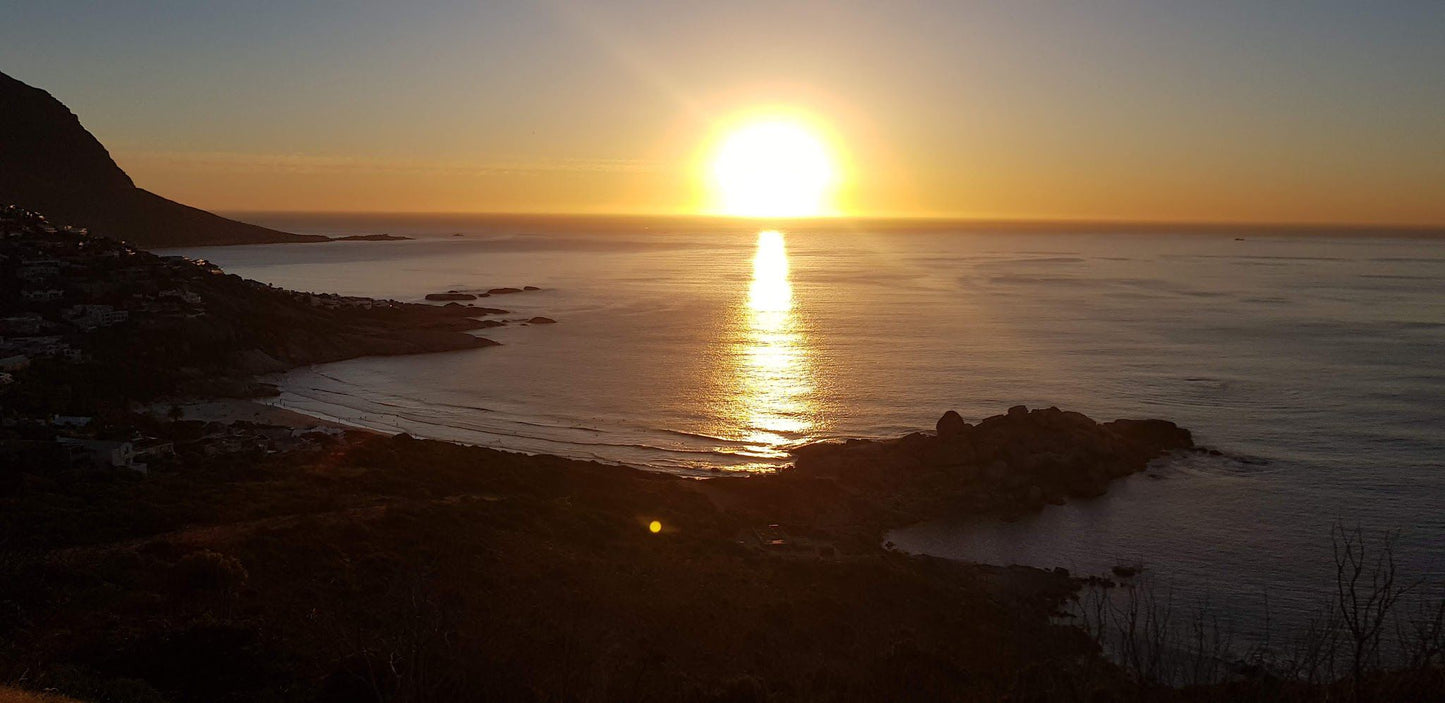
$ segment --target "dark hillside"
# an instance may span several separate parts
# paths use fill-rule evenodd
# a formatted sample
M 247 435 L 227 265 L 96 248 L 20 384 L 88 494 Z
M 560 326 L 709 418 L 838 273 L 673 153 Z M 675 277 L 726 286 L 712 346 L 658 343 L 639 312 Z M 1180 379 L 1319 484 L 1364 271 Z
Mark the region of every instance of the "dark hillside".
M 89 228 L 97 233 L 149 247 L 319 241 L 325 237 L 291 234 L 220 217 L 170 200 L 135 186 L 131 178 L 114 162 L 103 145 L 82 126 L 77 116 L 51 95 L 0 72 L 0 201 L 47 213 L 59 221 Z

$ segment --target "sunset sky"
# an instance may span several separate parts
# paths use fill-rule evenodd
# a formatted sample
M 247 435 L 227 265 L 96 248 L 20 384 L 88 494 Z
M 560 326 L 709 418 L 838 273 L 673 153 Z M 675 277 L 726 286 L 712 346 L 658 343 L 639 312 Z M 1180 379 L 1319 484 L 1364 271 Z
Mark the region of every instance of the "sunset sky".
M 799 116 L 815 128 L 839 165 L 837 209 L 850 214 L 998 218 L 1445 223 L 1445 1 L 1384 2 L 722 2 L 245 2 L 7 2 L 0 28 L 0 70 L 51 92 L 74 110 L 142 187 L 197 206 L 226 211 L 259 210 L 689 213 L 707 210 L 707 149 L 747 115 L 778 112 Z

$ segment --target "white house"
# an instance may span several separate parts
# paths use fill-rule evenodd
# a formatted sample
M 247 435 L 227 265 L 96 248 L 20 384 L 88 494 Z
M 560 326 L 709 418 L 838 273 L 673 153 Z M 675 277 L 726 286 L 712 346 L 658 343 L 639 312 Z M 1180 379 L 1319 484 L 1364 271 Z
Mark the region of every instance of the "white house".
M 116 310 L 110 305 L 83 304 L 72 306 L 66 309 L 64 316 L 73 323 L 87 330 L 113 325 L 126 320 L 129 314 L 127 310 Z
M 192 291 L 183 289 L 170 289 L 159 292 L 159 298 L 175 298 L 189 304 L 196 305 L 200 304 L 202 300 L 200 296 Z
M 29 367 L 30 363 L 29 357 L 25 355 L 15 355 L 0 359 L 0 372 L 12 373 Z
M 122 468 L 147 473 L 147 465 L 135 462 L 135 451 L 131 442 L 96 440 L 63 437 L 56 440 L 61 444 L 70 447 L 74 458 L 79 459 L 88 459 L 95 468 Z
M 44 318 L 35 313 L 26 313 L 24 314 L 0 318 L 0 328 L 11 334 L 36 334 L 45 326 Z
M 49 357 L 63 354 L 68 347 L 61 340 L 60 336 L 43 336 L 17 337 L 11 339 L 8 346 L 31 356 L 38 356 Z
M 60 262 L 52 260 L 40 260 L 25 263 L 17 274 L 22 281 L 33 282 L 51 279 L 59 275 L 60 271 Z
M 47 302 L 61 299 L 64 295 L 64 291 L 59 289 L 36 289 L 22 291 L 22 298 L 27 301 L 36 302 Z

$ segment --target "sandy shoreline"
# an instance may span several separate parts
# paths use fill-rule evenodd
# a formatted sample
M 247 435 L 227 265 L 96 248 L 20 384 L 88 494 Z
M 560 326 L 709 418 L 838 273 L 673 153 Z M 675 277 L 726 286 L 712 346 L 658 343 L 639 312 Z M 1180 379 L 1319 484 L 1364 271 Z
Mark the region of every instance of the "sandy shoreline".
M 285 408 L 250 399 L 215 399 L 203 401 L 177 404 L 182 413 L 181 420 L 230 423 L 240 421 L 297 428 L 305 428 L 321 426 L 376 434 L 384 436 L 388 434 L 369 428 L 341 422 L 333 419 L 314 416 Z M 161 414 L 169 413 L 171 405 L 157 404 L 152 411 Z

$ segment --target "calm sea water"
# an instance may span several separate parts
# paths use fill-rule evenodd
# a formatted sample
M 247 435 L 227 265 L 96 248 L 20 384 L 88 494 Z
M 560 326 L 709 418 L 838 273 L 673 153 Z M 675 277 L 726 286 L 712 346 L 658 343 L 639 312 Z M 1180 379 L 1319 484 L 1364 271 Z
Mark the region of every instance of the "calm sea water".
M 1206 593 L 1243 613 L 1300 611 L 1315 604 L 1332 571 L 1329 532 L 1334 523 L 1401 531 L 1401 569 L 1414 575 L 1445 578 L 1445 239 L 1209 234 L 858 230 L 765 233 L 718 227 L 496 223 L 475 218 L 251 217 L 253 221 L 301 232 L 410 234 L 417 240 L 187 249 L 237 274 L 291 288 L 413 300 L 437 291 L 532 285 L 544 290 L 477 301 L 513 311 L 506 319 L 548 315 L 560 324 L 487 329 L 501 347 L 412 357 L 361 359 L 296 371 L 282 377 L 282 406 L 380 429 L 532 452 L 546 452 L 692 474 L 761 470 L 784 463 L 790 445 L 833 437 L 887 437 L 929 427 L 946 408 L 975 421 L 1019 403 L 1079 410 L 1097 419 L 1153 417 L 1175 420 L 1226 457 L 1173 460 L 1118 483 L 1105 498 L 1057 507 L 1016 523 L 931 523 L 889 535 L 903 549 L 950 557 L 1101 573 L 1120 562 L 1142 563 L 1190 599 Z

